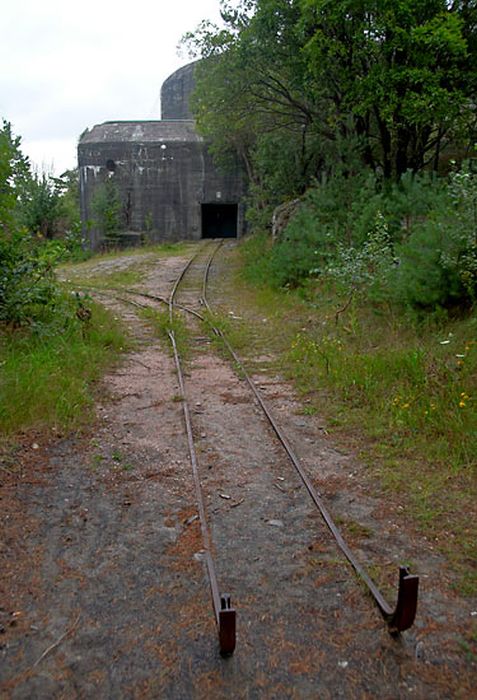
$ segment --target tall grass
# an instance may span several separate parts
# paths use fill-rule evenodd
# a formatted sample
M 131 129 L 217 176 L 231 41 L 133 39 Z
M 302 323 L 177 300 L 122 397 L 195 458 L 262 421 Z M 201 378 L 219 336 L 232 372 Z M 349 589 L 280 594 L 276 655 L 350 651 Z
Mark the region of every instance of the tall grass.
M 74 320 L 65 323 L 57 332 L 3 331 L 0 335 L 0 438 L 6 438 L 17 432 L 32 429 L 57 427 L 65 430 L 78 428 L 84 425 L 92 416 L 93 398 L 93 383 L 127 345 L 128 341 L 122 328 L 109 312 L 99 305 L 91 304 L 92 313 L 91 320 L 86 323 Z
M 408 326 L 399 342 L 399 335 L 391 334 L 384 321 L 375 318 L 373 330 L 364 321 L 359 331 L 360 335 L 352 337 L 343 329 L 311 335 L 298 334 L 294 340 L 289 355 L 292 373 L 299 386 L 305 391 L 333 390 L 334 400 L 343 404 L 340 421 L 344 424 L 362 424 L 365 432 L 381 439 L 400 438 L 400 442 L 424 457 L 444 464 L 449 473 L 458 473 L 463 470 L 473 471 L 477 475 L 477 378 L 477 343 L 469 337 L 475 324 L 461 322 L 457 335 L 439 332 L 416 332 L 412 340 Z

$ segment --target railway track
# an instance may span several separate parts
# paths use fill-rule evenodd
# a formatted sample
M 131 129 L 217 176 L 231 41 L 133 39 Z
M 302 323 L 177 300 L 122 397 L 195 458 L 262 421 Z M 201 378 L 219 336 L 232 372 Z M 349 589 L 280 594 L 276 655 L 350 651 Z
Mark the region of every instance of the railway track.
M 229 355 L 235 369 L 239 368 L 241 377 L 248 387 L 255 403 L 266 418 L 275 440 L 285 454 L 288 464 L 292 466 L 334 539 L 336 546 L 351 565 L 373 599 L 392 634 L 397 634 L 411 627 L 414 622 L 417 606 L 419 579 L 403 566 L 399 568 L 397 599 L 395 606 L 391 606 L 343 537 L 326 505 L 323 497 L 317 490 L 300 462 L 291 441 L 285 433 L 258 388 L 247 372 L 240 358 L 224 334 L 214 323 L 214 312 L 208 298 L 209 277 L 214 260 L 221 246 L 221 242 L 202 245 L 177 275 L 167 297 L 147 293 L 133 289 L 122 290 L 121 296 L 116 295 L 116 299 L 137 307 L 149 307 L 158 303 L 168 308 L 170 326 L 168 334 L 173 354 L 181 395 L 186 433 L 196 499 L 200 522 L 205 562 L 218 634 L 220 653 L 225 656 L 233 654 L 236 644 L 236 610 L 232 607 L 230 594 L 220 592 L 214 550 L 220 558 L 220 546 L 214 546 L 207 517 L 207 510 L 201 477 L 201 467 L 195 444 L 193 419 L 189 403 L 189 393 L 182 361 L 173 328 L 175 313 L 187 314 L 193 324 L 200 322 L 207 325 L 218 338 Z

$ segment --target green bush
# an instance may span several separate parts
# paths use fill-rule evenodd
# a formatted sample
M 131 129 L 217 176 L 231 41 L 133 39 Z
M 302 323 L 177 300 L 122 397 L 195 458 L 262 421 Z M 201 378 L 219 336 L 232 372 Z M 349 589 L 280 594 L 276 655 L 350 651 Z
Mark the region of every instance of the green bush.
M 470 306 L 475 302 L 477 291 L 477 176 L 470 171 L 469 166 L 465 165 L 459 172 L 451 174 L 448 186 L 435 201 L 433 209 L 425 220 L 417 221 L 413 226 L 409 237 L 398 250 L 401 265 L 390 280 L 390 287 L 399 301 L 411 306 L 432 309 L 440 307 Z
M 408 170 L 397 183 L 388 184 L 380 198 L 379 206 L 386 220 L 392 240 L 396 243 L 401 243 L 407 239 L 415 222 L 425 219 L 435 208 L 445 194 L 447 184 L 445 179 L 438 179 L 434 173 L 421 173 L 417 175 Z
M 121 228 L 121 212 L 122 206 L 119 191 L 117 186 L 113 179 L 107 178 L 95 191 L 92 201 L 92 209 L 94 217 L 94 222 L 98 227 L 104 238 L 106 245 L 110 245 L 114 246 L 118 241 Z
M 458 171 L 441 180 L 430 174 L 416 175 L 405 173 L 400 182 L 381 189 L 378 178 L 363 172 L 351 177 L 337 176 L 309 191 L 303 203 L 271 251 L 269 263 L 270 283 L 275 286 L 301 286 L 312 276 L 326 275 L 338 283 L 345 293 L 360 293 L 373 301 L 385 300 L 408 307 L 430 310 L 459 306 L 468 307 L 475 302 L 477 291 L 477 177 L 467 164 Z
M 0 322 L 18 326 L 46 321 L 51 315 L 59 300 L 59 292 L 53 269 L 64 252 L 62 245 L 53 242 L 43 243 L 26 231 L 18 230 L 5 235 L 0 240 Z
M 279 241 L 273 248 L 270 260 L 270 274 L 272 284 L 279 287 L 284 286 L 296 287 L 301 284 L 315 271 L 325 265 L 327 260 L 332 256 L 335 243 L 333 231 L 316 219 L 313 209 L 306 203 L 300 207 Z
M 331 265 L 326 271 L 327 276 L 332 278 L 348 293 L 365 292 L 368 297 L 375 298 L 381 296 L 382 289 L 385 285 L 396 263 L 393 252 L 393 247 L 389 231 L 388 223 L 382 213 L 377 211 L 374 223 L 361 247 L 357 248 L 346 246 L 340 242 L 338 246 L 336 255 Z
M 463 290 L 458 274 L 443 263 L 443 255 L 451 250 L 453 241 L 449 235 L 449 230 L 442 222 L 429 220 L 414 228 L 409 239 L 399 251 L 400 263 L 392 278 L 388 280 L 389 289 L 394 293 L 394 298 L 398 301 L 409 306 L 433 309 L 457 304 L 462 300 Z
M 26 191 L 26 196 L 22 201 L 20 210 L 21 214 L 21 222 L 26 229 L 31 232 L 36 234 L 40 234 L 48 239 L 52 239 L 57 231 L 58 222 L 60 217 L 60 212 L 61 192 L 54 179 L 44 172 L 40 174 L 33 172 L 30 177 Z
M 333 262 L 341 257 L 342 250 L 364 245 L 382 207 L 382 199 L 376 179 L 373 174 L 363 171 L 353 174 L 337 174 L 311 188 L 307 193 L 302 204 L 293 217 L 274 247 L 271 256 L 271 283 L 276 286 L 300 286 L 309 276 L 316 276 L 326 272 Z
M 4 121 L 0 130 L 0 323 L 16 326 L 48 324 L 62 308 L 61 298 L 54 274 L 54 268 L 64 254 L 65 248 L 62 243 L 43 239 L 40 233 L 50 236 L 53 232 L 53 219 L 57 215 L 62 189 L 45 176 L 39 177 L 32 175 L 28 159 L 21 153 L 20 138 L 13 135 L 11 125 Z

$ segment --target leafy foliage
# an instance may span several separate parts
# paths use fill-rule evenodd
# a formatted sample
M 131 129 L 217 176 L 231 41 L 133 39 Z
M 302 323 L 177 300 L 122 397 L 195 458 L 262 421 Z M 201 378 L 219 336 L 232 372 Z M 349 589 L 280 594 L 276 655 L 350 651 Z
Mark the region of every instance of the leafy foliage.
M 21 138 L 13 135 L 12 126 L 4 119 L 0 131 L 0 233 L 7 235 L 18 224 L 19 208 L 25 197 L 25 193 L 30 176 L 29 160 L 21 153 L 20 146 Z
M 0 239 L 0 322 L 21 325 L 46 321 L 54 311 L 59 299 L 57 283 L 54 274 L 54 268 L 64 252 L 62 247 L 56 244 L 42 245 L 29 233 L 20 230 Z
M 304 201 L 267 258 L 267 270 L 274 285 L 300 286 L 310 275 L 328 275 L 349 291 L 427 309 L 474 303 L 476 278 L 474 175 L 466 170 L 451 175 L 449 183 L 421 173 L 426 169 L 441 172 L 448 146 L 469 150 L 475 134 L 475 93 L 477 86 L 477 8 L 474 3 L 439 0 L 376 0 L 372 3 L 354 0 L 249 0 L 236 3 L 222 1 L 223 28 L 203 22 L 197 31 L 186 36 L 185 43 L 204 59 L 198 66 L 194 106 L 199 128 L 208 140 L 215 155 L 224 162 L 235 155 L 243 161 L 250 183 L 249 218 L 257 226 L 267 226 L 273 207 L 298 196 Z
M 375 169 L 380 166 L 385 177 L 397 179 L 408 169 L 418 171 L 427 162 L 435 161 L 437 167 L 442 146 L 456 134 L 456 129 L 472 119 L 470 99 L 475 79 L 468 57 L 467 41 L 463 33 L 464 20 L 460 5 L 442 0 L 399 0 L 395 2 L 380 0 L 371 4 L 358 0 L 343 0 L 334 4 L 323 0 L 304 0 L 301 22 L 307 39 L 304 50 L 307 57 L 315 100 L 321 103 L 329 119 L 333 119 L 339 127 L 363 138 L 363 156 L 366 163 Z M 351 114 L 352 122 L 344 121 Z
M 424 310 L 470 306 L 475 302 L 477 290 L 477 176 L 468 164 L 448 177 L 447 182 L 424 174 L 417 177 L 409 173 L 398 183 L 383 189 L 379 180 L 364 172 L 352 178 L 337 176 L 308 190 L 301 205 L 276 243 L 263 249 L 258 264 L 272 285 L 292 287 L 303 285 L 308 278 L 324 277 L 331 279 L 344 293 L 358 295 L 374 302 L 383 301 Z
M 477 176 L 470 171 L 467 164 L 462 170 L 451 175 L 447 191 L 435 203 L 427 219 L 416 222 L 407 241 L 401 246 L 398 252 L 402 262 L 394 278 L 389 281 L 392 290 L 394 281 L 397 296 L 406 303 L 414 306 L 431 308 L 460 305 L 469 306 L 475 302 L 477 293 L 477 221 L 476 217 L 477 197 Z
M 398 181 L 409 170 L 416 173 L 429 163 L 437 171 L 446 147 L 457 140 L 472 144 L 475 122 L 474 97 L 476 85 L 476 12 L 474 3 L 449 3 L 444 0 L 377 0 L 371 4 L 360 0 L 253 0 L 236 3 L 222 2 L 223 28 L 203 22 L 195 33 L 189 33 L 184 39 L 192 54 L 203 58 L 196 71 L 197 87 L 193 105 L 199 126 L 218 158 L 225 159 L 236 153 L 243 162 L 250 181 L 253 206 L 260 210 L 303 193 L 315 180 L 344 171 L 352 177 L 364 164 L 386 180 Z
M 124 334 L 110 314 L 79 295 L 65 294 L 55 277 L 55 266 L 66 255 L 76 251 L 79 244 L 78 230 L 77 177 L 76 172 L 66 173 L 60 178 L 32 175 L 28 161 L 21 152 L 20 138 L 14 136 L 10 124 L 4 121 L 0 133 L 0 372 L 0 440 L 20 430 L 50 426 L 72 428 L 81 426 L 91 413 L 92 400 L 90 384 L 123 347 L 126 341 Z M 69 236 L 66 241 L 49 238 L 61 231 Z
M 33 173 L 29 180 L 27 190 L 27 198 L 22 208 L 22 223 L 30 232 L 39 234 L 49 239 L 53 238 L 59 216 L 60 202 L 60 193 L 53 180 L 45 173 L 39 174 Z
M 20 146 L 20 138 L 13 136 L 11 125 L 4 121 L 0 134 L 0 323 L 9 324 L 14 326 L 48 324 L 56 312 L 61 316 L 63 312 L 59 290 L 54 274 L 54 268 L 65 252 L 65 248 L 60 242 L 43 239 L 42 234 L 48 238 L 52 236 L 55 222 L 61 210 L 61 193 L 59 185 L 52 185 L 50 179 L 44 176 L 31 175 L 28 159 L 23 156 Z
M 107 178 L 95 191 L 92 203 L 92 210 L 97 224 L 105 240 L 106 244 L 114 245 L 118 240 L 118 236 L 121 226 L 121 212 L 122 206 L 118 188 L 116 184 L 111 178 Z
M 378 210 L 374 223 L 361 247 L 357 249 L 340 243 L 338 246 L 336 256 L 326 273 L 341 283 L 352 293 L 365 290 L 368 296 L 380 286 L 386 285 L 386 281 L 396 262 L 393 255 L 393 249 L 387 223 L 382 213 Z
M 72 232 L 78 232 L 80 227 L 78 170 L 64 172 L 60 177 L 53 177 L 45 173 L 40 173 L 33 172 L 28 179 L 25 191 L 25 196 L 20 209 L 21 222 L 30 232 L 38 234 L 47 239 L 71 236 Z

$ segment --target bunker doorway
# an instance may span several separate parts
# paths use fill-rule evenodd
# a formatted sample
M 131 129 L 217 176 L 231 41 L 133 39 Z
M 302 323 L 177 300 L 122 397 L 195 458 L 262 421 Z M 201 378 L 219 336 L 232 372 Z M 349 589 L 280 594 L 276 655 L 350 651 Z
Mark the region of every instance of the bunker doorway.
M 233 238 L 237 237 L 237 228 L 238 204 L 202 204 L 202 238 Z

